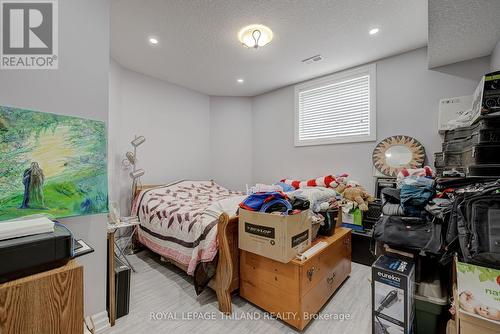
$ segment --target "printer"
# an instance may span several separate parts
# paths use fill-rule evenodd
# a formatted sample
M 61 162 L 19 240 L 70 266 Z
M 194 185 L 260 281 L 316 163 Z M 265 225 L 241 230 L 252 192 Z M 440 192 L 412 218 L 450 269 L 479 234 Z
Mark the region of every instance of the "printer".
M 0 283 L 1 283 L 65 265 L 71 259 L 73 251 L 73 238 L 71 232 L 63 225 L 55 223 L 50 232 L 21 236 L 0 240 Z

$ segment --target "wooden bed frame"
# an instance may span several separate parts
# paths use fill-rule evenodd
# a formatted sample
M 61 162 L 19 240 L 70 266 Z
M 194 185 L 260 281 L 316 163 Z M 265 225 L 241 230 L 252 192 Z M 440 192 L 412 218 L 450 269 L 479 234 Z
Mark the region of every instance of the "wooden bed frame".
M 227 314 L 232 313 L 231 293 L 239 288 L 239 260 L 238 237 L 238 216 L 230 217 L 224 212 L 219 218 L 217 235 L 218 243 L 218 262 L 215 277 L 209 282 L 208 286 L 212 288 L 216 293 L 220 311 Z M 136 188 L 135 195 L 137 196 L 140 191 L 160 186 L 161 185 L 143 185 Z M 170 259 L 162 258 L 165 261 L 175 265 L 186 272 L 188 267 Z

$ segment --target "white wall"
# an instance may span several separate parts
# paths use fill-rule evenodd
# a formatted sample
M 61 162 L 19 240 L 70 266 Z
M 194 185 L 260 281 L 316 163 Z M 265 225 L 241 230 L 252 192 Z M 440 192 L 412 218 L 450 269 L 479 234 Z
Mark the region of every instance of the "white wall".
M 144 135 L 147 141 L 138 148 L 138 168 L 144 168 L 146 173 L 142 179 L 142 184 L 162 184 L 181 179 L 207 179 L 211 177 L 209 156 L 210 152 L 209 134 L 210 130 L 210 106 L 209 97 L 185 88 L 125 69 L 112 61 L 110 75 L 111 108 L 110 113 L 110 163 L 112 167 L 111 176 L 111 201 L 120 201 L 121 215 L 127 215 L 130 204 L 130 191 L 131 181 L 127 172 L 120 167 L 126 152 L 132 149 L 130 142 L 135 135 Z
M 495 48 L 491 56 L 491 71 L 499 71 L 500 69 L 500 39 L 497 43 Z
M 59 70 L 8 70 L 0 71 L 0 104 L 35 110 L 82 117 L 107 121 L 108 115 L 109 32 L 109 0 L 65 0 L 59 2 Z M 85 295 L 85 315 L 92 315 L 106 310 L 106 215 L 94 215 L 60 220 L 72 230 L 76 237 L 84 239 L 95 249 L 94 253 L 80 257 L 77 261 L 84 265 Z
M 377 61 L 377 142 L 355 143 L 302 147 L 294 147 L 294 87 L 290 86 L 265 94 L 253 98 L 253 181 L 258 182 L 275 182 L 284 177 L 301 179 L 345 172 L 349 173 L 352 179 L 360 181 L 368 190 L 373 191 L 374 185 L 371 155 L 375 144 L 384 138 L 392 135 L 403 134 L 415 137 L 424 145 L 429 159 L 429 164 L 433 163 L 433 153 L 440 150 L 441 140 L 437 132 L 438 102 L 441 98 L 472 94 L 481 75 L 489 70 L 489 58 L 482 58 L 431 70 L 427 69 L 427 49 L 423 48 L 406 53 Z
M 246 190 L 245 185 L 252 183 L 252 104 L 250 98 L 242 97 L 210 97 L 210 147 L 211 177 L 220 184 L 230 189 L 237 190 Z

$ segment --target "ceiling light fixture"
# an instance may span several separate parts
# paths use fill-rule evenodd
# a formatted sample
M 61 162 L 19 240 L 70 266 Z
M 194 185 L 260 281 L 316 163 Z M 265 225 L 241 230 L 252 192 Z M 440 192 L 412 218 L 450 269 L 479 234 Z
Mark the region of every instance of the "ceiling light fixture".
M 372 35 L 374 35 L 378 33 L 379 32 L 379 28 L 373 28 L 369 30 L 369 34 Z
M 271 42 L 273 38 L 273 33 L 269 27 L 259 24 L 252 24 L 241 29 L 238 34 L 238 38 L 242 45 L 248 48 L 252 48 L 256 49 L 264 46 Z
M 240 78 L 238 78 L 237 81 L 239 83 L 243 83 L 244 81 L 244 79 Z
M 159 44 L 159 40 L 155 37 L 150 37 L 149 39 L 149 43 L 154 46 Z

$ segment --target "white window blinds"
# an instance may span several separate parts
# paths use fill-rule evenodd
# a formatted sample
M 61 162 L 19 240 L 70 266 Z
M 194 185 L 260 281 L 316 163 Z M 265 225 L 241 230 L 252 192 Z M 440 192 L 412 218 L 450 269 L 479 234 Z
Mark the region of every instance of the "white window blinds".
M 370 71 L 369 66 L 350 74 L 345 72 L 296 87 L 296 145 L 311 145 L 374 140 L 374 119 L 373 114 L 374 104 L 372 100 L 372 93 L 374 71 Z

